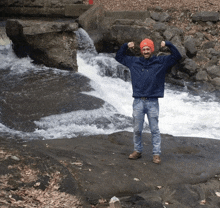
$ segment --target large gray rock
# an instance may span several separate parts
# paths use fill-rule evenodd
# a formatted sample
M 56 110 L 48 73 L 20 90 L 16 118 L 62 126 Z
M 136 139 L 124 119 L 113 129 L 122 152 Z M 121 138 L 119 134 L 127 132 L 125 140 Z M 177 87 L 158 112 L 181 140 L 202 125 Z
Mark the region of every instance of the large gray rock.
M 207 81 L 208 79 L 208 75 L 206 71 L 199 71 L 196 75 L 196 80 L 199 81 Z
M 195 40 L 191 37 L 186 37 L 184 43 L 185 48 L 187 53 L 187 56 L 191 58 L 195 56 L 196 56 L 197 52 L 197 50 L 195 44 Z
M 146 18 L 144 22 L 146 23 L 148 27 L 151 26 L 153 26 L 156 22 L 156 21 L 150 18 Z
M 155 31 L 162 32 L 164 32 L 167 28 L 166 24 L 159 22 L 157 23 L 155 23 L 153 27 Z
M 112 26 L 111 31 L 111 35 L 113 39 L 117 40 L 117 43 L 118 41 L 120 45 L 126 42 L 134 41 L 139 43 L 145 38 L 150 36 L 151 35 L 151 31 L 149 28 L 140 26 L 130 25 L 122 25 L 116 24 Z
M 220 77 L 217 77 L 213 79 L 212 78 L 211 82 L 215 87 L 216 89 L 220 90 Z
M 182 41 L 180 36 L 179 35 L 175 35 L 171 40 L 172 43 L 176 46 L 180 53 L 183 59 L 186 59 L 187 58 L 186 51 L 185 47 L 182 45 Z
M 45 66 L 58 68 L 61 69 L 77 71 L 78 70 L 76 58 L 77 43 L 74 32 L 78 29 L 78 23 L 62 22 L 55 22 L 27 20 L 12 20 L 7 20 L 6 27 L 6 31 L 8 36 L 12 41 L 14 50 L 17 55 L 22 57 L 27 55 L 31 57 L 35 61 L 38 63 L 43 63 Z
M 40 140 L 33 140 L 27 143 L 28 147 L 27 151 L 36 152 L 43 157 L 48 158 L 42 162 L 49 161 L 60 162 L 63 170 L 68 169 L 81 189 L 84 197 L 92 204 L 98 204 L 99 198 L 109 199 L 113 196 L 121 197 L 120 200 L 123 204 L 123 207 L 140 207 L 163 208 L 165 202 L 170 203 L 165 207 L 176 207 L 180 208 L 203 207 L 198 204 L 208 195 L 206 208 L 218 207 L 220 198 L 216 196 L 215 192 L 219 190 L 219 182 L 220 154 L 219 149 L 220 141 L 203 138 L 191 138 L 175 137 L 168 135 L 162 135 L 162 161 L 161 165 L 156 165 L 152 163 L 152 153 L 151 134 L 143 134 L 144 140 L 144 149 L 141 160 L 133 161 L 128 159 L 128 155 L 132 152 L 132 133 L 125 132 L 121 132 L 110 135 L 99 135 L 84 137 L 79 137 L 70 139 Z M 74 165 L 74 162 L 79 162 L 81 166 Z M 107 204 L 98 206 L 99 207 L 107 207 Z M 58 167 L 55 164 L 48 167 Z M 66 183 L 67 188 L 70 183 Z M 65 160 L 65 164 L 61 162 Z
M 167 22 L 171 19 L 170 15 L 166 12 L 159 13 L 157 12 L 151 12 L 151 14 L 150 15 L 153 20 L 161 22 Z
M 87 31 L 96 30 L 94 29 L 99 29 L 99 25 L 102 20 L 103 22 L 103 20 L 105 16 L 105 12 L 103 7 L 101 6 L 93 6 L 81 15 L 79 17 L 79 24 Z
M 216 43 L 213 41 L 209 41 L 207 42 L 202 45 L 202 49 L 204 50 L 207 49 L 214 48 Z
M 151 12 L 150 15 L 153 20 L 158 21 L 159 21 L 160 17 L 160 14 L 156 12 Z
M 159 21 L 162 22 L 166 22 L 170 21 L 171 17 L 167 12 L 164 12 L 160 14 L 160 18 Z
M 183 65 L 183 69 L 190 75 L 194 75 L 196 72 L 198 67 L 195 61 L 191 60 L 193 59 L 186 58 L 183 63 L 184 67 Z
M 183 36 L 183 30 L 176 27 L 171 27 L 167 28 L 165 32 L 163 33 L 163 37 L 164 36 L 166 40 L 171 40 L 174 36 L 178 36 L 179 38 Z M 180 41 L 181 43 L 181 40 Z
M 218 12 L 210 11 L 201 11 L 203 12 L 198 12 L 192 16 L 192 20 L 195 21 L 201 21 L 206 22 L 210 21 L 211 22 L 215 22 L 219 21 L 219 14 Z
M 220 77 L 220 66 L 219 66 L 213 65 L 215 66 L 211 66 L 207 68 L 207 71 L 211 78 Z
M 110 35 L 113 41 L 116 41 L 120 46 L 124 43 L 132 41 L 136 42 L 135 43 L 135 50 L 133 51 L 136 55 L 140 55 L 140 50 L 139 45 L 142 40 L 146 38 L 149 38 L 153 40 L 155 45 L 155 52 L 158 52 L 160 48 L 160 44 L 163 39 L 159 32 L 152 30 L 148 27 L 146 27 L 145 22 L 138 21 L 126 20 L 117 20 L 112 26 L 110 30 L 111 31 Z M 134 23 L 136 24 L 131 24 Z

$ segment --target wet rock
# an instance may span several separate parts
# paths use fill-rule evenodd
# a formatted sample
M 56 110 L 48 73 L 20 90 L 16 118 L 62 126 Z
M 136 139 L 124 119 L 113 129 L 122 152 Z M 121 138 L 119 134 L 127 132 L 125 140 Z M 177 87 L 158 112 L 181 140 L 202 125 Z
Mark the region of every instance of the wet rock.
M 143 155 L 141 159 L 134 162 L 127 158 L 131 151 L 133 146 L 132 141 L 132 133 L 126 132 L 120 132 L 109 135 L 100 135 L 67 139 L 61 139 L 41 141 L 32 141 L 28 142 L 29 148 L 40 153 L 48 154 L 50 158 L 56 158 L 54 162 L 65 160 L 67 164 L 72 161 L 73 157 L 83 162 L 83 170 L 73 165 L 68 166 L 71 173 L 78 176 L 77 181 L 82 190 L 82 195 L 91 203 L 97 203 L 101 196 L 109 201 L 112 196 L 118 197 L 121 202 L 122 207 L 154 207 L 163 208 L 163 204 L 166 202 L 174 207 L 194 207 L 203 199 L 204 195 L 207 191 L 214 190 L 219 187 L 219 183 L 218 179 L 211 179 L 214 175 L 218 174 L 219 168 L 219 140 L 215 140 L 199 138 L 174 137 L 167 135 L 162 135 L 163 142 L 162 149 L 162 164 L 159 166 L 152 163 L 152 156 L 150 153 L 152 150 L 150 134 L 143 134 L 145 142 Z M 210 202 L 210 207 L 218 207 L 218 198 L 216 195 Z M 50 149 L 46 148 L 45 144 L 49 145 Z M 161 186 L 160 190 L 156 186 Z M 91 169 L 90 172 L 85 170 Z M 133 180 L 137 178 L 140 180 Z
M 202 83 L 201 86 L 201 90 L 207 92 L 212 92 L 216 90 L 214 86 L 209 82 L 206 82 L 206 81 Z
M 76 71 L 78 70 L 76 58 L 77 43 L 74 32 L 78 29 L 78 23 L 62 22 L 34 21 L 35 20 L 8 20 L 6 26 L 6 30 L 8 37 L 12 40 L 15 53 L 20 57 L 29 56 L 37 63 L 41 63 L 47 66 L 51 67 L 55 67 L 61 69 Z
M 183 87 L 185 87 L 184 81 L 183 80 L 175 79 L 170 77 L 166 77 L 166 81 L 167 83 L 171 83 L 171 84 Z
M 208 75 L 206 71 L 199 71 L 196 75 L 196 80 L 199 81 L 207 81 L 208 79 Z
M 2 99 L 0 100 L 1 110 L 1 122 L 8 127 L 18 131 L 31 132 L 37 128 L 35 121 L 39 121 L 42 117 L 74 111 L 83 110 L 90 110 L 100 108 L 104 103 L 104 101 L 95 97 L 81 93 L 82 91 L 87 92 L 91 90 L 89 83 L 89 79 L 77 73 L 69 73 L 65 76 L 60 76 L 60 74 L 54 74 L 46 71 L 44 72 L 34 74 L 21 79 L 17 76 L 16 76 L 10 80 L 14 83 L 13 89 L 8 90 L 7 93 L 2 93 Z M 8 81 L 2 80 L 2 85 L 8 85 Z

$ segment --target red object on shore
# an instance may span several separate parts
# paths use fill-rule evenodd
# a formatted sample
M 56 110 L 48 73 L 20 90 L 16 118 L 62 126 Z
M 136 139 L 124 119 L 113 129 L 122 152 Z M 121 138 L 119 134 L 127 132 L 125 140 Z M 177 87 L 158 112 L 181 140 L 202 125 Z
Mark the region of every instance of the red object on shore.
M 93 4 L 93 0 L 89 0 L 89 4 Z

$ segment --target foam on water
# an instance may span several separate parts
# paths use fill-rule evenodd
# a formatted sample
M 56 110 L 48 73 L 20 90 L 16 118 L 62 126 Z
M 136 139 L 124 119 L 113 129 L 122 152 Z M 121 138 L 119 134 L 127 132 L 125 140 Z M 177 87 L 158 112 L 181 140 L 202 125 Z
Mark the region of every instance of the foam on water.
M 160 105 L 161 109 L 160 116 L 160 128 L 162 133 L 166 133 L 171 134 L 177 136 L 183 136 L 202 137 L 220 139 L 219 135 L 220 131 L 220 125 L 219 127 L 220 119 L 220 106 L 219 102 L 216 102 L 212 100 L 204 101 L 201 97 L 197 96 L 193 96 L 186 92 L 176 91 L 171 90 L 166 88 L 165 97 L 162 99 L 160 99 Z
M 132 87 L 130 82 L 117 78 L 115 71 L 111 72 L 112 76 L 106 76 L 103 72 L 103 67 L 108 67 L 112 70 L 119 65 L 112 56 L 96 53 L 87 34 L 83 32 L 83 38 L 86 38 L 92 48 L 91 50 L 78 51 L 77 60 L 79 68 L 79 73 L 89 78 L 91 86 L 94 89 L 90 92 L 83 92 L 106 101 L 102 108 L 88 111 L 83 110 L 45 117 L 35 122 L 38 128 L 34 132 L 26 133 L 10 129 L 2 124 L 0 124 L 0 132 L 7 132 L 13 135 L 19 135 L 19 137 L 51 139 L 62 138 L 71 138 L 79 135 L 108 134 L 119 131 L 132 131 Z M 220 139 L 220 103 L 213 98 L 206 100 L 199 96 L 194 96 L 184 89 L 179 89 L 166 85 L 165 94 L 165 98 L 159 99 L 160 105 L 160 127 L 161 133 L 171 134 L 175 136 L 185 136 L 202 137 Z M 1 60 L 0 70 L 10 70 L 10 75 L 21 75 L 25 73 L 50 70 L 54 73 L 59 73 L 62 77 L 62 73 L 69 73 L 61 70 L 48 68 L 43 66 L 37 66 L 33 64 L 30 58 L 24 58 L 20 59 L 15 56 L 10 46 L 6 46 L 9 48 L 0 48 L 0 62 Z M 148 127 L 144 129 L 148 132 Z
M 95 134 L 108 134 L 119 131 L 124 130 L 132 130 L 128 128 L 130 127 L 120 129 L 120 123 L 126 123 L 126 117 L 120 117 L 117 119 L 115 119 L 117 112 L 111 105 L 105 104 L 102 108 L 93 110 L 83 111 L 85 110 L 76 111 L 59 115 L 54 115 L 43 118 L 39 121 L 35 122 L 39 127 L 34 133 L 37 134 L 48 139 L 61 138 L 71 138 L 79 135 L 83 136 Z
M 188 92 L 177 90 L 169 89 L 169 85 L 166 85 L 165 95 L 164 98 L 159 99 L 160 105 L 160 127 L 161 133 L 165 133 L 170 134 L 177 136 L 184 136 L 203 137 L 219 139 L 220 127 L 219 125 L 220 121 L 220 103 L 215 101 L 212 99 L 205 101 L 202 97 L 198 96 L 193 96 Z M 89 94 L 100 98 L 104 100 L 109 103 L 116 108 L 119 113 L 128 116 L 132 117 L 132 106 L 133 98 L 131 97 L 132 93 L 132 88 L 130 82 L 126 82 L 122 80 L 117 78 L 103 77 L 98 74 L 98 65 L 90 66 L 86 64 L 84 60 L 79 55 L 78 60 L 79 66 L 79 70 L 83 75 L 87 76 L 92 80 L 91 84 L 95 91 L 89 93 Z M 111 59 L 112 63 L 114 64 L 115 60 Z

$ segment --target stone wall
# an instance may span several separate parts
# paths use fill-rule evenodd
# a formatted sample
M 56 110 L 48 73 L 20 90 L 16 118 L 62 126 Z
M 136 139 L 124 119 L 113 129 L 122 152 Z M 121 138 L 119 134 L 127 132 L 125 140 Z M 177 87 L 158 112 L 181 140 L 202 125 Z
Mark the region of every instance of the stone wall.
M 83 0 L 0 0 L 0 16 L 4 17 L 25 16 L 44 16 L 51 17 L 49 16 L 64 17 L 77 17 L 79 16 L 91 7 L 91 5 L 85 5 L 83 4 Z

